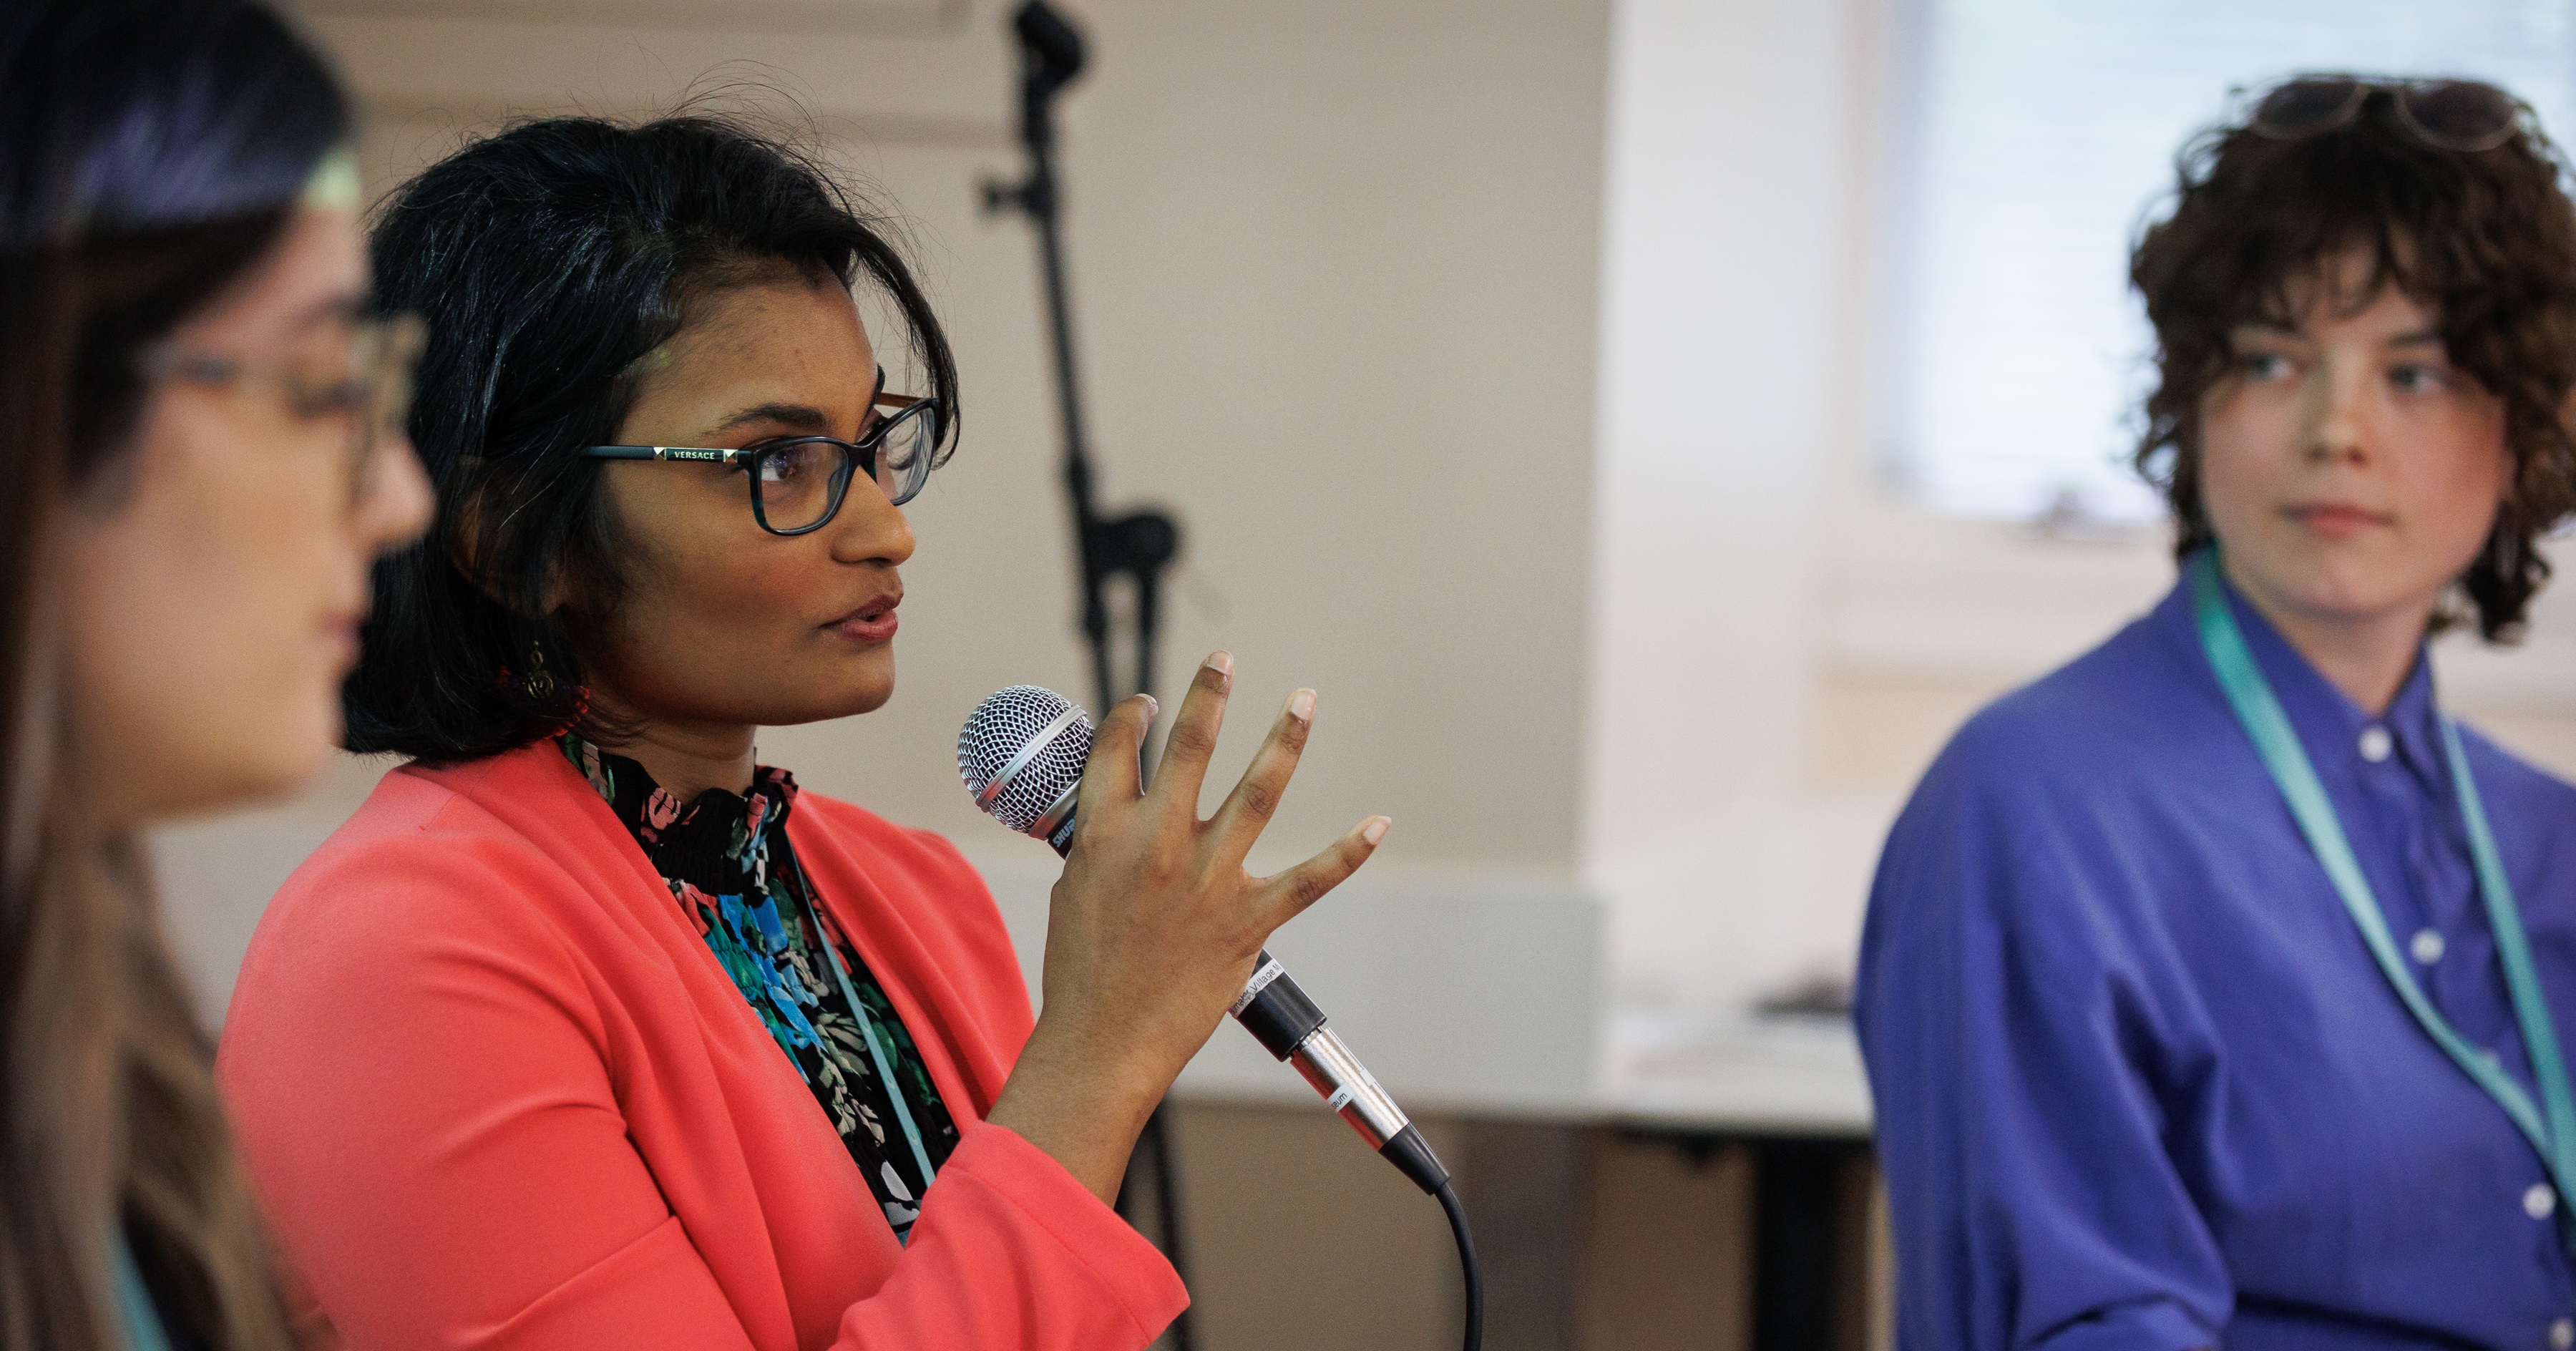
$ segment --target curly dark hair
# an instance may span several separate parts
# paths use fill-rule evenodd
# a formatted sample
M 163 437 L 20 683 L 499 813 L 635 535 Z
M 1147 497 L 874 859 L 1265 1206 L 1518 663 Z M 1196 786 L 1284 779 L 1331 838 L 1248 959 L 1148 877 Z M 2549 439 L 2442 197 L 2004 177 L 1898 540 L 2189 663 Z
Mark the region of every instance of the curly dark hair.
M 2576 381 L 2576 211 L 2562 183 L 2557 152 L 2526 113 L 2511 137 L 2493 149 L 2466 153 L 2427 145 L 2400 125 L 2392 93 L 2373 89 L 2358 116 L 2341 128 L 2292 140 L 2275 139 L 2235 123 L 2196 136 L 2177 157 L 2178 186 L 2169 212 L 2142 232 L 2130 268 L 2155 333 L 2158 386 L 2147 399 L 2134 464 L 2165 495 L 2176 525 L 2175 555 L 2187 557 L 2215 540 L 2201 496 L 2200 411 L 2206 394 L 2231 368 L 2230 330 L 2247 321 L 2293 317 L 2293 288 L 2336 258 L 2361 249 L 2373 260 L 2366 295 L 2391 284 L 2435 313 L 2449 359 L 2504 401 L 2511 488 L 2477 557 L 2457 581 L 2474 615 L 2445 602 L 2434 618 L 2437 628 L 2472 618 L 2487 641 L 2511 640 L 2550 571 L 2536 540 L 2576 509 L 2576 448 L 2561 412 Z

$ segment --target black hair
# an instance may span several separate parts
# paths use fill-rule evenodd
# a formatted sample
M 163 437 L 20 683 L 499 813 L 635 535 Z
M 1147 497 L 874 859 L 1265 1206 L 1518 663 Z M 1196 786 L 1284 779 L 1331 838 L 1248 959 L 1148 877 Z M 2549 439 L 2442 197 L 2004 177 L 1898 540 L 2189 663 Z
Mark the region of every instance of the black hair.
M 68 511 L 115 512 L 133 460 L 133 431 L 147 392 L 141 351 L 215 298 L 276 246 L 321 163 L 349 138 L 349 106 L 326 66 L 274 13 L 250 0 L 11 0 L 0 8 L 0 506 L 0 1056 L 0 1347 L 103 1351 L 128 1344 L 111 1277 L 112 1243 L 128 1239 L 177 1344 L 226 1351 L 284 1351 L 290 1342 L 249 1186 L 236 1159 L 210 1068 L 212 1050 L 163 935 L 138 841 L 92 819 L 73 768 L 80 759 L 60 672 L 60 523 Z
M 430 329 L 409 430 L 439 497 L 438 515 L 424 539 L 378 563 L 362 661 L 344 687 L 347 747 L 437 763 L 491 756 L 581 721 L 586 709 L 577 652 L 546 598 L 557 577 L 575 581 L 589 609 L 613 604 L 620 584 L 618 535 L 586 446 L 612 440 L 634 399 L 636 363 L 676 335 L 689 297 L 791 267 L 874 284 L 895 303 L 935 396 L 956 409 L 956 368 L 944 334 L 897 246 L 889 218 L 866 209 L 808 154 L 733 119 L 691 114 L 629 125 L 589 117 L 533 120 L 467 146 L 424 171 L 385 204 L 370 236 L 379 296 L 387 308 L 420 313 Z

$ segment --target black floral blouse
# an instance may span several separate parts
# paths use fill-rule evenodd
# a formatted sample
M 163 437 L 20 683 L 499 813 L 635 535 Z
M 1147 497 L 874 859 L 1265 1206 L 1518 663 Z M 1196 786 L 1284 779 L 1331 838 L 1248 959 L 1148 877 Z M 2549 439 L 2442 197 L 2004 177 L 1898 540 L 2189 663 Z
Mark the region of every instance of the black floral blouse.
M 880 986 L 851 945 L 811 901 L 810 884 L 793 856 L 784 826 L 798 790 L 786 770 L 759 766 L 748 796 L 711 788 L 686 805 L 654 783 L 642 765 L 566 733 L 557 742 L 631 832 L 681 908 L 813 1093 L 866 1179 L 898 1239 L 907 1241 L 927 1185 L 958 1142 L 958 1132 L 910 1037 Z M 822 954 L 826 936 L 839 969 Z

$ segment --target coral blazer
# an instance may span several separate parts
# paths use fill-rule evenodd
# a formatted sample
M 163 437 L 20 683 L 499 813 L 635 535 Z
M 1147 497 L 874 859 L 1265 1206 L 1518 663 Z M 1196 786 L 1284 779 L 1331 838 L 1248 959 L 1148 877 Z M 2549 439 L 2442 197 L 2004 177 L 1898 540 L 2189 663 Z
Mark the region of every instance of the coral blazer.
M 879 1351 L 1143 1348 L 1187 1303 L 1164 1258 L 1051 1158 L 1005 1127 L 982 1122 L 1033 1025 L 1024 981 L 989 891 L 951 845 L 807 790 L 786 827 L 826 909 L 883 984 L 963 1134 L 926 1196 L 908 1248 L 900 1245 L 829 1120 L 605 802 L 552 744 L 541 743 L 459 767 L 398 769 L 288 882 L 259 924 L 227 1017 L 218 1064 L 243 1153 L 281 1249 L 289 1304 L 309 1345 L 330 1348 L 651 1348 Z

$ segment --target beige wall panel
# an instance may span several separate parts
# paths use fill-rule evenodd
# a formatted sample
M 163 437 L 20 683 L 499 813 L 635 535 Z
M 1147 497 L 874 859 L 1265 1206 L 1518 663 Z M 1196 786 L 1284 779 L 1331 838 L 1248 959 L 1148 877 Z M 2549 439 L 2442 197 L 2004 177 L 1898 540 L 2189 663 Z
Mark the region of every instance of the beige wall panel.
M 1752 1254 L 1748 1221 L 1753 1201 L 1754 1161 L 1744 1148 L 1727 1148 L 1696 1161 L 1667 1141 L 1614 1137 L 1603 1140 L 1594 1158 L 1592 1212 L 1581 1343 L 1585 1351 L 1739 1351 L 1749 1345 L 1752 1323 Z
M 1346 1125 L 1320 1110 L 1201 1106 L 1178 1111 L 1176 1136 L 1193 1262 L 1200 1351 L 1303 1351 L 1307 1348 L 1367 1348 L 1371 1351 L 1448 1351 L 1460 1342 L 1461 1293 L 1453 1243 L 1441 1209 L 1357 1140 Z M 1420 1122 L 1436 1153 L 1458 1155 L 1458 1137 L 1443 1122 Z

